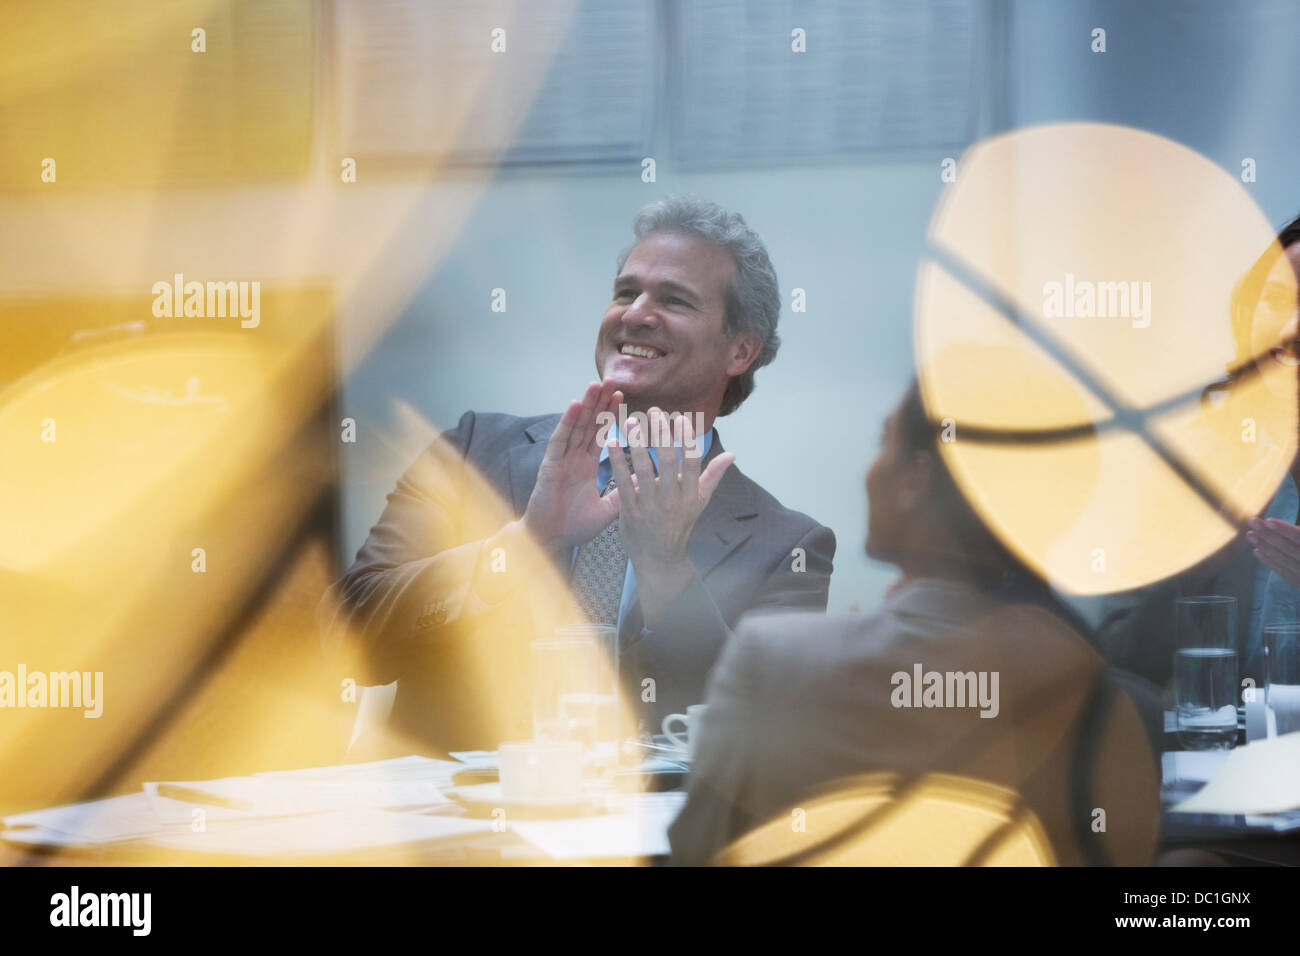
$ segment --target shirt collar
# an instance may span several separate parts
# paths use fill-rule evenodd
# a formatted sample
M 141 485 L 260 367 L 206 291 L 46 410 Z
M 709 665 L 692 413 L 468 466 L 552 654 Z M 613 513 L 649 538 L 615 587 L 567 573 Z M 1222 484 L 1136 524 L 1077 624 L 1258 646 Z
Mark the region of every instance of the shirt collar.
M 711 449 L 715 428 L 710 428 L 708 432 L 696 438 L 696 443 L 699 448 L 701 458 L 707 457 Z M 612 432 L 617 438 L 620 446 L 627 448 L 627 440 L 615 423 L 612 427 Z M 607 461 L 609 456 L 608 445 L 602 445 L 599 461 L 603 463 Z M 651 457 L 657 467 L 657 448 L 649 447 Z

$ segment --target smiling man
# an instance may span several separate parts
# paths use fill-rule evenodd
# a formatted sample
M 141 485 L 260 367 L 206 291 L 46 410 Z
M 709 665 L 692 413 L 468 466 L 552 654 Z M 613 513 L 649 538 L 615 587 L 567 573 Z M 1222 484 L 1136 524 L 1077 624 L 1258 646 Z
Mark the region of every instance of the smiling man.
M 834 533 L 807 516 L 786 508 L 736 467 L 713 422 L 737 409 L 753 390 L 755 371 L 776 357 L 781 293 L 763 242 L 739 216 L 707 201 L 673 196 L 642 208 L 633 226 L 637 242 L 622 258 L 596 339 L 595 362 L 599 377 L 563 413 L 528 417 L 468 412 L 406 472 L 353 565 L 323 603 L 327 638 L 365 646 L 377 682 L 399 681 L 393 720 L 402 733 L 444 751 L 496 746 L 504 735 L 527 733 L 527 687 L 493 694 L 492 714 L 485 713 L 485 687 L 527 669 L 519 616 L 504 616 L 501 609 L 543 599 L 539 575 L 524 561 L 502 559 L 537 549 L 551 558 L 587 621 L 618 628 L 624 684 L 636 690 L 647 725 L 701 700 L 709 671 L 741 614 L 760 608 L 825 609 L 835 546 Z M 475 490 L 465 474 L 478 478 L 512 508 L 513 520 L 466 519 Z M 653 444 L 679 413 L 679 447 Z M 494 654 L 500 665 L 488 673 L 481 660 Z M 627 429 L 609 429 L 609 421 L 629 421 Z

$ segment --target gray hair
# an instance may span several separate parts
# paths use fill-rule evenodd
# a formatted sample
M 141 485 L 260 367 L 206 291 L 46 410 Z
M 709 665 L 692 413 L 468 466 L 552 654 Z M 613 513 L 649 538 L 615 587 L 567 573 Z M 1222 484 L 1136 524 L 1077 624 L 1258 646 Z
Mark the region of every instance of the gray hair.
M 778 280 L 764 243 L 739 214 L 727 210 L 715 203 L 694 197 L 671 196 L 645 205 L 637 214 L 633 227 L 638 243 L 655 230 L 697 235 L 729 251 L 736 264 L 736 274 L 726 291 L 724 325 L 729 336 L 747 332 L 758 333 L 763 342 L 759 355 L 744 373 L 730 379 L 718 415 L 723 417 L 735 410 L 753 391 L 755 370 L 772 362 L 780 345 L 777 329 L 781 304 Z M 634 246 L 624 251 L 619 258 L 618 271 L 622 270 Z

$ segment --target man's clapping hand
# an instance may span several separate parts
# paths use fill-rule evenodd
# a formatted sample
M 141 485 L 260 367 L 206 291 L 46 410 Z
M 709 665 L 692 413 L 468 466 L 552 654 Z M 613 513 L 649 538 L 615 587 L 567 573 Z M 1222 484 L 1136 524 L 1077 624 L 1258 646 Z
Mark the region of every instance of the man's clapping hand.
M 659 472 L 657 477 L 637 421 L 633 420 L 628 424 L 629 447 L 634 474 L 629 473 L 627 463 L 610 436 L 610 457 L 612 472 L 620 492 L 620 533 L 625 549 L 635 569 L 638 591 L 646 624 L 653 629 L 674 600 L 689 583 L 693 572 L 686 544 L 694 526 L 735 457 L 731 452 L 719 453 L 701 474 L 701 457 L 685 457 L 677 446 L 657 449 Z M 659 408 L 651 408 L 648 413 L 651 435 L 668 434 L 667 417 Z M 682 445 L 689 447 L 696 443 L 689 415 L 682 415 Z
M 596 485 L 601 446 L 596 439 L 600 427 L 598 417 L 604 412 L 615 414 L 624 397 L 608 378 L 603 383 L 593 382 L 587 388 L 582 400 L 571 402 L 550 438 L 523 519 L 524 526 L 534 539 L 547 547 L 562 545 L 576 547 L 590 540 L 619 516 L 618 488 L 602 499 Z
M 628 424 L 631 472 L 612 431 L 608 439 L 614 489 L 602 498 L 596 486 L 601 448 L 597 441 L 602 412 L 616 416 L 624 397 L 611 380 L 589 385 L 581 401 L 572 401 L 549 440 L 525 514 L 488 543 L 484 556 L 524 531 L 543 547 L 580 547 L 617 519 L 622 543 L 636 574 L 638 593 L 646 626 L 654 628 L 691 580 L 693 568 L 686 548 L 691 532 L 735 456 L 730 453 L 719 454 L 702 473 L 700 457 L 687 457 L 675 445 L 658 449 L 660 472 L 656 478 L 646 441 L 635 418 Z M 506 576 L 489 574 L 482 565 L 476 575 L 475 588 L 489 603 L 500 598 L 514 585 Z M 648 411 L 651 435 L 669 434 L 667 416 L 656 407 Z M 687 448 L 696 445 L 690 417 L 684 414 L 682 442 Z

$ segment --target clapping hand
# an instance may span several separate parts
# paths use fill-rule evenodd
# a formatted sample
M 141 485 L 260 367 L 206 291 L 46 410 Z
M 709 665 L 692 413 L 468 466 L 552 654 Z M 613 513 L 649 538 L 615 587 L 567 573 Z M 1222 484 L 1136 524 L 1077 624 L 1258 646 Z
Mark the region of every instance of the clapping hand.
M 589 541 L 619 516 L 619 488 L 602 498 L 597 488 L 600 447 L 596 439 L 600 426 L 598 419 L 603 412 L 615 413 L 624 398 L 611 379 L 589 384 L 582 399 L 569 405 L 550 438 L 523 519 L 524 525 L 535 540 L 547 547 L 563 544 L 573 548 Z
M 701 474 L 701 457 L 685 457 L 677 446 L 658 448 L 659 473 L 657 477 L 638 423 L 634 418 L 627 427 L 633 473 L 629 473 L 627 464 L 612 434 L 609 441 L 611 469 L 619 494 L 620 537 L 636 572 L 638 591 L 646 624 L 652 628 L 689 582 L 693 572 L 686 546 L 693 527 L 736 456 L 728 451 L 718 455 Z M 651 408 L 648 413 L 651 435 L 669 434 L 667 415 L 657 408 Z M 694 434 L 689 415 L 683 415 L 682 446 L 694 446 Z

